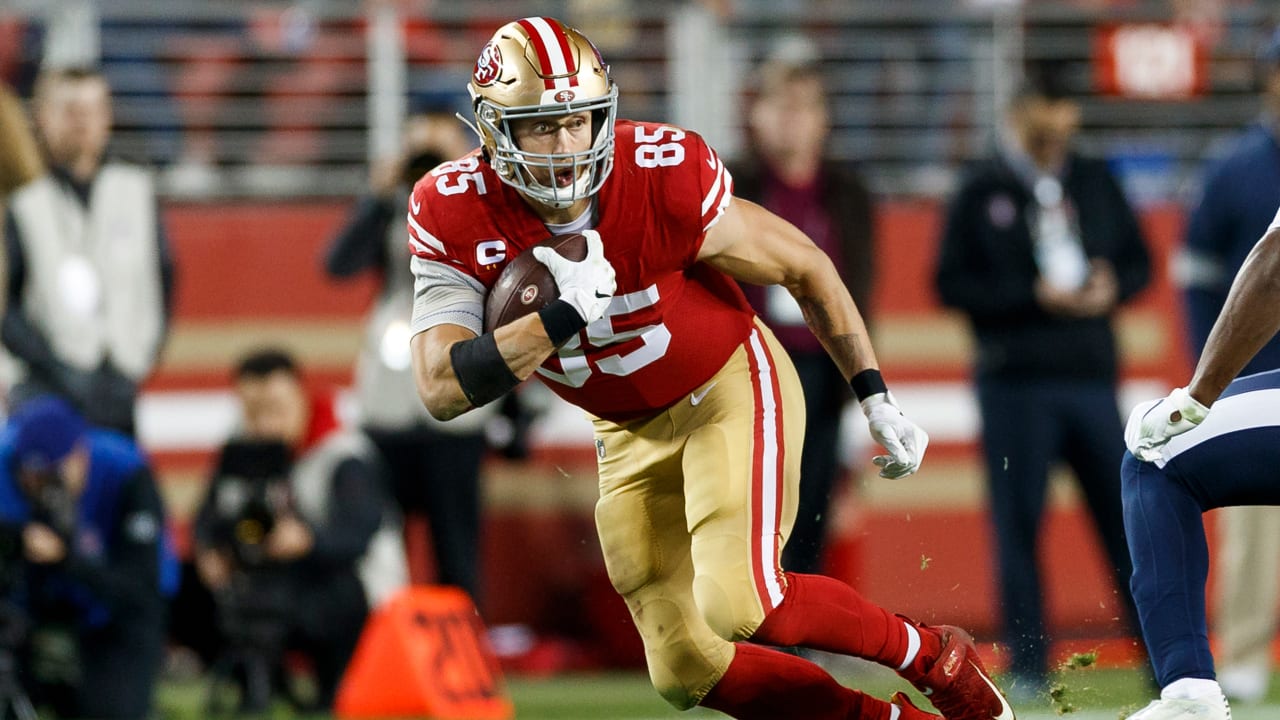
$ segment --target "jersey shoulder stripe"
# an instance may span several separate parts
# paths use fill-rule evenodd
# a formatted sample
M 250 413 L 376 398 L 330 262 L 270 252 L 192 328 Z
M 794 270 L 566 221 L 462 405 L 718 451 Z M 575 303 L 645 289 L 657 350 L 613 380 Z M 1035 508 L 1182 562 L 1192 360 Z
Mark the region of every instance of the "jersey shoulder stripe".
M 712 185 L 704 197 L 701 209 L 704 233 L 717 223 L 727 208 L 732 196 L 732 178 L 727 168 L 715 152 L 708 147 L 709 157 L 707 163 L 708 167 L 712 169 L 713 176 Z
M 511 203 L 515 191 L 509 191 L 489 165 L 480 158 L 480 151 L 476 150 L 458 159 L 443 163 L 424 175 L 415 185 L 410 197 L 407 220 L 410 250 L 418 258 L 445 261 L 457 266 L 473 268 L 477 256 L 476 243 L 504 236 L 496 229 L 495 216 L 513 212 L 503 207 Z
M 680 214 L 681 220 L 692 225 L 694 232 L 704 233 L 716 223 L 728 207 L 732 196 L 732 177 L 720 157 L 699 133 L 669 124 L 620 120 L 616 126 L 616 164 L 630 175 L 652 174 L 668 204 Z
M 445 254 L 445 248 L 443 242 L 423 227 L 415 217 L 412 211 L 407 216 L 411 248 L 415 256 L 427 258 Z

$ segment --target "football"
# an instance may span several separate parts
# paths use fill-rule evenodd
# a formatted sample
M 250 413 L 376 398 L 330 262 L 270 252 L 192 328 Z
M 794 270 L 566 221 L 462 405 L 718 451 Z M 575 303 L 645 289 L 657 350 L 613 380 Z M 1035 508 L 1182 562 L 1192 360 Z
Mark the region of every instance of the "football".
M 560 295 L 549 269 L 535 258 L 532 249 L 538 246 L 548 246 L 566 258 L 575 262 L 583 260 L 586 255 L 586 238 L 579 233 L 552 236 L 523 251 L 507 264 L 490 290 L 486 299 L 484 318 L 484 331 L 488 333 L 521 317 L 537 311 Z

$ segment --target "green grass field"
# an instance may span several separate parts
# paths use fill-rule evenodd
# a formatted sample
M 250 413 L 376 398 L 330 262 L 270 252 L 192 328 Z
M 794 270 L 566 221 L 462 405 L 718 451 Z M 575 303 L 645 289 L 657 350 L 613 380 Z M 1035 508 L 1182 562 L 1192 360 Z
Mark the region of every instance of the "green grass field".
M 715 712 L 698 709 L 683 713 L 670 708 L 651 690 L 646 676 L 640 673 L 566 675 L 547 679 L 509 678 L 506 683 L 520 720 L 625 720 L 724 717 Z M 1020 720 L 1118 720 L 1145 705 L 1152 697 L 1140 674 L 1132 670 L 1086 668 L 1061 672 L 1056 679 L 1056 698 L 1042 697 L 1033 702 L 1014 705 Z M 167 683 L 161 688 L 159 707 L 161 720 L 194 720 L 205 717 L 201 710 L 204 693 L 200 683 Z M 884 698 L 895 691 L 908 689 L 902 681 L 876 665 L 848 663 L 831 669 L 845 684 Z M 1267 705 L 1233 708 L 1233 720 L 1274 720 L 1280 717 L 1280 678 L 1275 679 Z M 268 716 L 275 720 L 301 719 L 279 706 Z M 309 717 L 304 720 L 323 720 L 323 717 Z

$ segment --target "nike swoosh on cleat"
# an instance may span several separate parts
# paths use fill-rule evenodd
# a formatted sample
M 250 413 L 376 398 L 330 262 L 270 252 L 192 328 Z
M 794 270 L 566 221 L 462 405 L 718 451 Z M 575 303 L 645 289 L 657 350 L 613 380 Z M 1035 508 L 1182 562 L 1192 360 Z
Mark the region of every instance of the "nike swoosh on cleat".
M 1014 712 L 1001 692 L 979 667 L 970 660 L 970 663 L 981 678 L 991 689 L 994 694 L 1000 701 L 1002 709 L 998 715 L 993 715 L 991 720 L 1015 720 Z

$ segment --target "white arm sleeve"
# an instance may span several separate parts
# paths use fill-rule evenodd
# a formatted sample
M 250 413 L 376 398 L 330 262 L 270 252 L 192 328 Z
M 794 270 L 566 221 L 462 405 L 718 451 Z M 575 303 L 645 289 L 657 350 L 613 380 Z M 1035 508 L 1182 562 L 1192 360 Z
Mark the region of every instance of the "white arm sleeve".
M 423 259 L 415 256 L 411 260 L 411 268 L 415 278 L 413 309 L 410 330 L 415 335 L 440 324 L 454 324 L 469 329 L 477 335 L 483 334 L 483 319 L 484 301 L 486 290 L 480 282 L 445 263 Z

